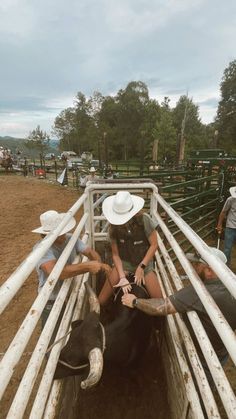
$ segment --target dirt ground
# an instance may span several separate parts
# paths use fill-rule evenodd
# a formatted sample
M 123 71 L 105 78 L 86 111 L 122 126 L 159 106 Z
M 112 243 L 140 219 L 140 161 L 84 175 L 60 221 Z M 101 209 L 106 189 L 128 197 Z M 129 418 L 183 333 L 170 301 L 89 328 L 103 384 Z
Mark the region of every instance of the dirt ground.
M 39 217 L 41 213 L 50 209 L 54 209 L 60 212 L 64 212 L 68 210 L 78 198 L 78 192 L 73 190 L 38 179 L 34 178 L 25 178 L 19 175 L 9 175 L 0 175 L 0 189 L 1 193 L 0 208 L 0 215 L 1 247 L 0 258 L 0 285 L 9 277 L 29 253 L 36 242 L 39 238 L 37 234 L 31 232 L 31 230 L 39 226 Z M 1 316 L 0 339 L 0 353 L 4 353 L 28 311 L 37 293 L 37 281 L 35 273 L 32 273 L 23 286 L 18 292 L 13 300 Z M 4 397 L 0 411 L 0 415 L 1 419 L 6 417 L 6 413 L 13 395 L 13 391 L 20 381 L 24 368 L 25 361 L 21 362 L 8 387 Z M 26 351 L 31 351 L 40 329 L 39 326 L 29 343 Z
M 9 277 L 32 249 L 38 238 L 31 230 L 39 226 L 39 217 L 41 213 L 50 209 L 54 209 L 60 212 L 66 212 L 79 197 L 78 191 L 35 178 L 25 178 L 21 175 L 0 175 L 0 189 L 1 193 L 0 208 L 1 251 L 0 256 L 0 285 Z M 82 397 L 79 404 L 80 418 L 92 418 L 98 415 L 102 419 L 110 417 L 117 418 L 122 416 L 126 419 L 138 418 L 168 418 L 168 411 L 164 380 L 157 354 L 155 363 L 152 356 L 154 350 L 152 346 L 149 353 L 137 373 L 128 375 L 120 371 L 112 376 L 105 370 L 103 379 L 97 388 Z M 0 336 L 0 354 L 4 353 L 23 320 L 37 293 L 37 281 L 35 273 L 32 273 L 1 317 Z M 14 390 L 18 385 L 24 370 L 24 361 L 17 369 L 5 394 L 0 410 L 0 419 L 5 418 L 13 397 Z M 236 390 L 236 377 L 235 368 L 230 360 L 226 368 L 226 372 L 232 382 L 234 390 Z M 38 327 L 28 345 L 27 351 L 32 350 L 41 328 Z
M 34 178 L 27 178 L 17 175 L 1 175 L 0 180 L 0 187 L 1 193 L 0 210 L 1 247 L 0 262 L 1 269 L 0 276 L 0 285 L 9 277 L 28 254 L 38 239 L 38 236 L 30 231 L 39 226 L 39 217 L 42 212 L 52 209 L 62 212 L 67 211 L 80 196 L 77 191 Z M 80 419 L 93 417 L 98 414 L 103 419 L 110 417 L 117 418 L 121 415 L 128 419 L 145 417 L 156 418 L 156 411 L 159 411 L 158 418 L 162 419 L 166 418 L 166 397 L 164 390 L 163 374 L 158 363 L 158 355 L 151 365 L 148 361 L 151 352 L 155 350 L 152 345 L 143 364 L 136 374 L 132 373 L 127 375 L 123 372 L 118 371 L 112 376 L 105 370 L 103 380 L 95 390 L 79 398 Z M 0 354 L 4 353 L 9 345 L 13 337 L 17 331 L 37 294 L 37 279 L 34 271 L 1 316 L 0 339 Z M 5 419 L 14 394 L 23 374 L 28 355 L 26 353 L 25 360 L 21 361 L 8 387 L 1 404 L 0 419 Z M 33 348 L 40 331 L 40 324 L 26 347 L 26 352 L 30 352 Z M 151 396 L 152 403 L 151 409 L 149 401 Z

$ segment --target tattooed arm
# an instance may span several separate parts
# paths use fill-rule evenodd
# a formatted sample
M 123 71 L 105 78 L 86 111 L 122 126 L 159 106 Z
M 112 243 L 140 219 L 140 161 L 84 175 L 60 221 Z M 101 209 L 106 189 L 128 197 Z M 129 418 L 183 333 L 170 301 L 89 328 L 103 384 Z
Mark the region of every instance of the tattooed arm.
M 162 299 L 164 298 L 156 299 L 158 298 L 146 299 L 140 299 L 135 297 L 135 295 L 131 294 L 126 294 L 122 296 L 122 303 L 127 306 L 131 308 L 136 308 L 146 313 L 147 314 L 155 316 L 165 316 L 169 314 L 174 314 L 176 313 L 176 309 L 168 298 Z

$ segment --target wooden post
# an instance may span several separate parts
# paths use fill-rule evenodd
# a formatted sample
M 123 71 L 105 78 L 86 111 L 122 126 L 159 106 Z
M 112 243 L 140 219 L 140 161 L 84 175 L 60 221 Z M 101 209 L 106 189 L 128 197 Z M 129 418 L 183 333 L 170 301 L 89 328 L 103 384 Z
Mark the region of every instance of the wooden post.
M 104 137 L 104 142 L 105 158 L 105 169 L 107 173 L 108 163 L 108 154 L 107 139 L 107 134 L 105 131 L 103 135 Z
M 182 163 L 184 159 L 185 149 L 185 135 L 184 137 L 185 132 L 186 120 L 187 116 L 188 100 L 188 94 L 186 97 L 186 103 L 184 112 L 184 116 L 182 121 L 180 138 L 179 145 L 178 156 L 177 163 L 180 164 Z

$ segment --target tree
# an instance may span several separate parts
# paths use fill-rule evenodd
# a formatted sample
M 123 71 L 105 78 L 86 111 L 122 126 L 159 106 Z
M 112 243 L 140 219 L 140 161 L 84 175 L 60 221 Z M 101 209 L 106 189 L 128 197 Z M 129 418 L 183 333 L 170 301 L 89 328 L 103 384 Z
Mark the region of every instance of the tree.
M 228 66 L 224 71 L 224 72 L 220 87 L 221 93 L 221 99 L 218 106 L 217 116 L 216 120 L 217 126 L 219 133 L 219 144 L 227 151 L 236 152 L 236 140 L 235 142 L 236 134 L 236 59 L 235 61 L 230 62 Z
M 182 95 L 173 110 L 173 124 L 176 130 L 177 134 L 177 138 L 178 146 L 181 138 L 185 140 L 185 149 L 187 153 L 191 150 L 195 149 L 204 148 L 207 146 L 206 142 L 206 138 L 204 134 L 204 127 L 200 120 L 199 113 L 199 109 L 197 105 L 193 103 L 193 100 L 188 98 L 188 96 Z
M 147 85 L 141 81 L 131 81 L 124 89 L 120 89 L 115 96 L 104 96 L 99 92 L 94 92 L 93 96 L 87 98 L 80 91 L 76 96 L 73 107 L 63 110 L 55 120 L 54 127 L 54 132 L 60 140 L 61 149 L 70 149 L 78 153 L 85 151 L 92 151 L 104 160 L 106 157 L 119 160 L 123 159 L 127 160 L 131 158 L 135 159 L 139 158 L 143 162 L 146 158 L 152 159 L 153 141 L 159 140 L 159 149 L 162 157 L 168 157 L 173 160 L 176 150 L 176 144 L 181 135 L 186 141 L 186 150 L 208 146 L 209 136 L 205 126 L 201 123 L 198 108 L 188 96 L 181 96 L 175 108 L 171 110 L 169 105 L 170 99 L 166 96 L 161 105 L 155 100 L 150 99 Z
M 136 158 L 145 152 L 149 137 L 151 139 L 152 130 L 154 126 L 159 108 L 157 102 L 149 99 L 148 87 L 142 81 L 134 82 L 134 81 L 129 83 L 125 89 L 118 92 L 116 99 L 118 106 L 117 136 L 122 140 L 122 148 L 124 151 L 124 159 L 128 159 L 132 157 Z
M 115 98 L 110 96 L 108 96 L 103 98 L 101 105 L 101 107 L 96 116 L 97 136 L 97 143 L 99 155 L 105 162 L 105 155 L 107 151 L 109 158 L 114 159 L 122 159 L 122 140 L 117 134 L 118 130 L 119 112 L 119 105 Z M 105 146 L 107 146 L 107 150 L 105 150 Z
M 156 126 L 153 130 L 153 138 L 158 141 L 158 160 L 162 159 L 162 160 L 174 160 L 176 155 L 176 140 L 177 136 L 176 134 L 176 130 L 173 125 L 172 116 L 170 109 L 166 105 L 166 103 L 164 103 L 161 109 L 161 114 L 160 119 L 156 122 Z
M 80 154 L 84 151 L 91 151 L 93 147 L 93 140 L 94 142 L 96 128 L 95 123 L 95 115 L 97 111 L 94 107 L 95 105 L 96 98 L 91 98 L 87 99 L 84 94 L 78 91 L 74 102 L 74 106 L 63 110 L 58 117 L 56 117 L 53 128 L 53 132 L 60 139 L 60 148 L 74 151 L 78 154 Z
M 25 142 L 25 146 L 30 149 L 35 149 L 39 151 L 41 157 L 42 159 L 45 153 L 45 152 L 48 148 L 50 140 L 50 138 L 48 134 L 40 129 L 40 125 L 38 125 L 34 130 L 30 132 Z
M 71 107 L 64 110 L 56 117 L 53 128 L 53 132 L 57 137 L 60 141 L 60 150 L 76 151 L 76 134 L 75 113 L 75 109 Z
M 137 151 L 138 147 L 137 143 L 140 136 L 140 128 L 142 124 L 143 118 L 143 112 L 145 104 L 148 100 L 148 93 L 147 88 L 145 84 L 141 82 L 132 82 L 128 84 L 124 90 L 120 90 L 117 95 L 116 98 L 119 107 L 118 120 L 118 135 L 122 140 L 123 157 L 126 161 L 131 157 L 137 157 Z
M 93 147 L 93 141 L 91 141 L 91 135 L 94 131 L 94 110 L 92 106 L 93 102 L 90 97 L 88 100 L 82 92 L 78 92 L 76 96 L 75 105 L 75 128 L 77 139 L 77 145 L 78 153 L 80 154 L 84 151 L 90 151 Z

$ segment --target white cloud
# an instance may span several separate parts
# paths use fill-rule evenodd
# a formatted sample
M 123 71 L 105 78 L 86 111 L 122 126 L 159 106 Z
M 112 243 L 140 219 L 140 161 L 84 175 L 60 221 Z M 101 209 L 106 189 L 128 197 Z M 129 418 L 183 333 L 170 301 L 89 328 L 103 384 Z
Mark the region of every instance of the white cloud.
M 204 0 L 194 0 L 190 2 L 187 0 L 158 0 L 147 3 L 146 1 L 142 0 L 127 1 L 125 0 L 117 2 L 116 0 L 111 1 L 107 0 L 106 5 L 106 21 L 112 29 L 113 31 L 127 34 L 135 34 L 135 36 L 142 36 L 144 33 L 153 31 L 155 29 L 159 29 L 165 25 L 180 13 L 184 13 L 189 10 L 193 11 L 193 9 L 197 8 L 202 4 Z
M 76 92 L 81 91 L 88 96 L 98 89 L 104 94 L 112 94 L 125 87 L 128 82 L 134 80 L 142 80 L 147 84 L 152 96 L 159 97 L 161 102 L 164 96 L 170 96 L 173 103 L 188 90 L 195 103 L 199 103 L 202 120 L 209 123 L 216 111 L 217 104 L 206 99 L 219 98 L 219 85 L 224 70 L 230 61 L 236 57 L 236 1 L 228 0 L 227 5 L 219 0 L 124 0 L 71 0 L 67 3 L 63 0 L 41 0 L 37 2 L 30 0 L 0 0 L 0 54 L 1 58 L 0 79 L 5 82 L 0 84 L 0 111 L 4 113 L 4 120 L 10 117 L 10 125 L 0 125 L 0 134 L 9 128 L 18 129 L 9 113 L 18 111 L 16 118 L 18 123 L 22 122 L 22 130 L 26 128 L 26 136 L 41 120 L 44 125 L 43 129 L 51 126 L 52 115 L 57 115 L 61 109 L 72 105 Z

